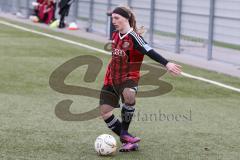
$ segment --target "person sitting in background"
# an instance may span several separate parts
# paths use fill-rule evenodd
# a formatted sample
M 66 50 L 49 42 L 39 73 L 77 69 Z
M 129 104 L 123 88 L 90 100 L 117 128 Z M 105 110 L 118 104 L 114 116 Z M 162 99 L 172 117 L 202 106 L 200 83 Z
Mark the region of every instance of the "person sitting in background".
M 29 18 L 31 18 L 29 19 L 36 23 L 39 22 L 39 16 L 38 18 L 39 10 L 39 6 L 41 6 L 45 0 L 37 0 L 36 2 L 32 2 L 33 9 L 31 10 L 31 14 Z
M 32 2 L 32 6 L 34 7 L 34 11 L 33 15 L 37 16 L 39 11 L 39 6 L 42 5 L 45 0 L 37 0 L 36 2 Z
M 39 3 L 38 7 L 37 5 L 37 17 L 38 17 L 40 22 L 45 22 L 43 23 L 49 24 L 53 21 L 55 20 L 55 1 L 53 0 L 39 0 L 37 1 L 42 1 L 42 3 Z

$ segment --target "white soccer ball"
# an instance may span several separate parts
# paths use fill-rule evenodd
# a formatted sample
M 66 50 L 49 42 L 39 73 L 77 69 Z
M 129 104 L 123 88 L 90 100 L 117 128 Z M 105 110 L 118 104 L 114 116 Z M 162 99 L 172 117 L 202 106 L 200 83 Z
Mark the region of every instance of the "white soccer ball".
M 116 151 L 117 147 L 117 143 L 114 137 L 110 135 L 106 134 L 101 134 L 103 135 L 98 136 L 95 141 L 95 148 L 96 152 L 100 155 L 113 155 Z

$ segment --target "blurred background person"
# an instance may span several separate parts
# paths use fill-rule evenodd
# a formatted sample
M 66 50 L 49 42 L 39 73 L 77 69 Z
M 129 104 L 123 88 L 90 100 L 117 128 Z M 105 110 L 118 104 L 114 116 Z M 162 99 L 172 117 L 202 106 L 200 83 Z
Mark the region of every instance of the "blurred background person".
M 68 16 L 71 4 L 75 1 L 73 0 L 60 0 L 59 5 L 59 11 L 60 19 L 59 28 L 64 28 L 66 26 L 65 23 L 65 17 Z

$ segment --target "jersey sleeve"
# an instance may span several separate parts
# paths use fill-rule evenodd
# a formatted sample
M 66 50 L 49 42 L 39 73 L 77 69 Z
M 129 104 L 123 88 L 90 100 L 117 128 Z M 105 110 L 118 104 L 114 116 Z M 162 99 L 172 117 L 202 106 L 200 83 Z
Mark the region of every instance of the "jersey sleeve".
M 166 66 L 169 61 L 167 60 L 158 53 L 151 47 L 147 44 L 147 42 L 142 38 L 144 37 L 140 36 L 134 32 L 131 32 L 131 34 L 133 37 L 133 44 L 134 48 L 138 50 L 141 53 L 148 56 L 149 57 L 155 61 L 165 66 Z
M 133 47 L 143 54 L 145 54 L 151 50 L 152 50 L 152 46 L 151 48 L 148 43 L 144 40 L 142 36 L 139 35 L 134 32 L 129 33 L 132 35 L 133 39 Z

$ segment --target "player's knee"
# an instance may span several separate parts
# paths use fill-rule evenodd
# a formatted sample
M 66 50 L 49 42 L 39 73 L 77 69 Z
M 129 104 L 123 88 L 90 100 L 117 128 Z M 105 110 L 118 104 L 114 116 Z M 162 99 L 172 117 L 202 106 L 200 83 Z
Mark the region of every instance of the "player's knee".
M 135 96 L 131 94 L 125 94 L 124 97 L 124 103 L 129 104 L 131 106 L 135 104 Z
M 135 91 L 133 91 L 129 88 L 125 88 L 123 92 L 124 103 L 131 105 L 134 105 L 135 103 Z

